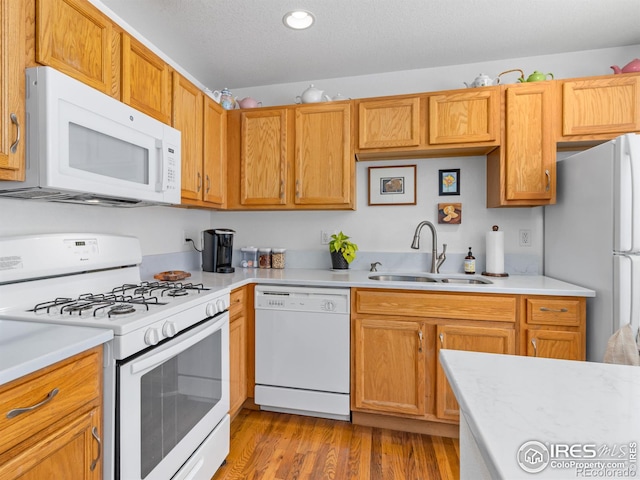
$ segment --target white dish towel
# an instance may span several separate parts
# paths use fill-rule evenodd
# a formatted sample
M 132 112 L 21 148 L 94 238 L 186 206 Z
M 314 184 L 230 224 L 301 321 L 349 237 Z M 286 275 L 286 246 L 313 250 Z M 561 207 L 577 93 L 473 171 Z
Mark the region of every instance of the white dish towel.
M 631 324 L 627 324 L 613 334 L 608 341 L 604 357 L 604 363 L 624 364 L 636 366 L 640 366 L 640 353 L 636 342 Z

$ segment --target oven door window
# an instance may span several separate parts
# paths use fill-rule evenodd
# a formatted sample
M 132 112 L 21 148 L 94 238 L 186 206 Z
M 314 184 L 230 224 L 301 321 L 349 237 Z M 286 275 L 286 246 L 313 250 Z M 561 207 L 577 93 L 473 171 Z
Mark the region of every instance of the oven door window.
M 226 329 L 204 330 L 196 336 L 186 339 L 192 344 L 180 350 L 180 336 L 143 356 L 119 367 L 119 447 L 121 478 L 156 478 L 156 474 L 178 469 L 217 424 L 228 409 L 228 358 L 224 357 L 224 343 L 228 341 L 228 322 Z

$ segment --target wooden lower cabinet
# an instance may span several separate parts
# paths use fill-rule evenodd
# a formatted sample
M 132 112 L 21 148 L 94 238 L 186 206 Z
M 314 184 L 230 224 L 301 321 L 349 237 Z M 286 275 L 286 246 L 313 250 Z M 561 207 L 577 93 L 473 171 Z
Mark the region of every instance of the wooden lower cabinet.
M 578 297 L 441 292 L 404 290 L 353 288 L 351 297 L 352 359 L 351 405 L 353 423 L 448 436 L 456 436 L 459 417 L 459 406 L 439 361 L 440 349 L 449 349 L 515 355 L 533 355 L 563 359 L 584 360 L 585 345 L 586 299 Z
M 103 461 L 102 442 L 102 391 L 103 385 L 102 372 L 103 356 L 101 345 L 4 385 L 0 386 L 0 410 L 4 412 L 0 420 L 0 476 L 3 480 L 26 479 L 70 478 L 82 480 L 97 480 L 102 478 Z M 9 411 L 37 405 L 35 409 L 16 415 L 4 415 Z
M 437 327 L 438 345 L 438 354 L 441 349 L 446 349 L 505 354 L 515 354 L 515 331 L 513 327 L 495 327 L 455 325 L 445 324 Z M 449 384 L 445 373 L 438 360 L 436 387 L 436 414 L 438 418 L 452 420 L 459 420 L 459 407 L 454 394 Z
M 356 373 L 356 386 L 354 398 L 354 407 L 384 412 L 391 412 L 415 415 L 425 415 L 425 358 L 424 337 L 425 327 L 424 322 L 409 320 L 391 320 L 364 318 L 356 318 L 355 323 L 357 345 L 355 355 Z
M 249 365 L 250 350 L 249 330 L 252 325 L 252 316 L 249 312 L 253 312 L 253 287 L 249 285 L 232 290 L 230 298 L 230 317 L 229 332 L 230 354 L 230 415 L 233 416 L 241 409 L 249 394 L 249 373 L 254 370 Z M 250 394 L 253 395 L 253 387 Z

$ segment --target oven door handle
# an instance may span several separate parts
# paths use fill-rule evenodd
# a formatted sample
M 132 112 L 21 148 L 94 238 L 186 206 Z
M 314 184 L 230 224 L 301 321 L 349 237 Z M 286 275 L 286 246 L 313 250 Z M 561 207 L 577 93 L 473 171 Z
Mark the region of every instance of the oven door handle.
M 133 361 L 130 365 L 130 370 L 131 374 L 137 374 L 141 372 L 155 368 L 178 354 L 194 345 L 223 327 L 224 322 L 228 320 L 228 314 L 227 312 L 222 316 L 218 317 L 217 321 L 213 322 L 200 330 L 195 330 L 179 337 L 173 337 L 178 341 L 174 343 L 166 348 L 161 347 L 156 350 L 152 350 L 149 354 Z

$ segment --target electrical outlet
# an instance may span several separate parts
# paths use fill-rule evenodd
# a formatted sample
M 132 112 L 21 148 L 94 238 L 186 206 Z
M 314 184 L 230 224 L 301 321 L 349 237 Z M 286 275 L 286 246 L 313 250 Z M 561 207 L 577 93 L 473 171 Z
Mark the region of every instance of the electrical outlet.
M 531 245 L 531 230 L 527 229 L 520 229 L 519 232 L 519 243 L 521 247 L 530 247 Z
M 188 238 L 192 238 L 187 234 L 186 230 L 183 230 L 182 233 L 183 245 L 190 245 L 190 242 L 187 241 Z M 194 238 L 193 240 L 195 240 Z
M 331 237 L 331 233 L 327 231 L 323 230 L 321 232 L 321 244 L 323 245 L 327 245 L 330 243 Z

